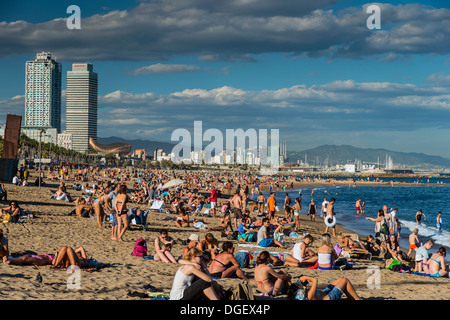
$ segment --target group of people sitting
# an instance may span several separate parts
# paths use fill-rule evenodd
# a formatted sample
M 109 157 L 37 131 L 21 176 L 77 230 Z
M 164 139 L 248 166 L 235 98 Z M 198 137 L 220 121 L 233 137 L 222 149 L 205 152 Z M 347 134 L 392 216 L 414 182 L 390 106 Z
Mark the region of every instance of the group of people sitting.
M 292 276 L 284 270 L 276 271 L 273 266 L 274 256 L 267 251 L 262 251 L 256 259 L 256 265 L 254 269 L 254 278 L 250 278 L 240 269 L 240 265 L 234 256 L 233 242 L 224 242 L 222 246 L 222 252 L 213 259 L 208 251 L 203 251 L 196 247 L 190 248 L 178 262 L 181 264 L 174 277 L 170 294 L 170 300 L 195 300 L 199 299 L 218 300 L 226 299 L 226 290 L 215 280 L 225 277 L 235 276 L 248 281 L 255 282 L 260 295 L 274 297 L 280 294 L 286 294 L 295 287 L 293 298 L 300 300 L 338 300 L 345 294 L 349 300 L 361 300 L 348 278 L 339 278 L 331 283 L 323 290 L 318 290 L 318 279 L 312 277 L 300 276 L 297 281 L 293 281 Z M 308 282 L 312 283 L 308 289 Z

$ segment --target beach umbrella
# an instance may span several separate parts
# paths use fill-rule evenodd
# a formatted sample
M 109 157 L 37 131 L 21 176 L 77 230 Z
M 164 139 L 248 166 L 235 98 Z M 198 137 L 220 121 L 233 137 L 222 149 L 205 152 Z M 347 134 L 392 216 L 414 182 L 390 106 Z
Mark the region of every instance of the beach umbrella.
M 171 180 L 162 186 L 161 189 L 167 189 L 173 187 L 175 187 L 185 183 L 185 181 L 181 179 L 175 179 Z

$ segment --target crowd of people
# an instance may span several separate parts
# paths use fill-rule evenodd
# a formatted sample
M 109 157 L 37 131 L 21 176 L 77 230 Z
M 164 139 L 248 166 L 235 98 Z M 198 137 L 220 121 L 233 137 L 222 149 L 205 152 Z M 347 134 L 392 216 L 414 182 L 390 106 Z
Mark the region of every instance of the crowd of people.
M 301 300 L 339 300 L 344 293 L 349 299 L 360 299 L 349 279 L 340 277 L 322 291 L 317 290 L 318 278 L 302 276 L 295 280 L 284 268 L 276 270 L 274 266 L 317 268 L 321 270 L 333 270 L 339 257 L 332 244 L 332 239 L 336 240 L 340 249 L 346 251 L 378 254 L 384 258 L 391 257 L 405 263 L 410 257 L 400 249 L 395 233 L 397 227 L 394 218 L 385 205 L 376 218 L 366 218 L 375 222 L 375 237 L 370 236 L 364 244 L 337 232 L 335 218 L 335 198 L 324 199 L 320 207 L 312 200 L 302 208 L 302 192 L 292 200 L 286 191 L 284 199 L 277 199 L 277 191 L 293 190 L 295 184 L 291 181 L 305 178 L 278 176 L 259 176 L 253 173 L 202 171 L 176 171 L 157 169 L 147 170 L 89 167 L 74 169 L 63 167 L 55 169 L 48 168 L 46 180 L 59 182 L 58 190 L 49 190 L 52 200 L 72 202 L 75 207 L 72 213 L 79 218 L 92 218 L 100 229 L 110 223 L 112 241 L 124 241 L 133 222 L 145 226 L 148 210 L 142 210 L 141 205 L 149 207 L 156 201 L 164 202 L 163 212 L 174 215 L 167 226 L 188 229 L 200 222 L 205 226 L 206 234 L 202 237 L 195 233 L 191 234 L 179 257 L 174 254 L 174 247 L 178 244 L 164 227 L 154 239 L 154 261 L 161 263 L 172 263 L 181 265 L 174 276 L 169 299 L 204 299 L 217 300 L 224 299 L 224 288 L 218 283 L 218 279 L 235 277 L 255 284 L 260 295 L 272 297 L 286 293 L 294 285 L 296 289 L 295 297 Z M 66 268 L 72 264 L 82 267 L 87 259 L 85 250 L 81 247 L 75 250 L 66 246 L 54 254 L 28 254 L 13 258 L 9 256 L 7 239 L 0 234 L 2 241 L 0 256 L 5 264 L 18 265 L 49 265 Z M 429 256 L 430 242 L 426 243 L 415 251 L 417 271 L 428 270 L 431 276 L 446 276 L 445 249 Z M 317 217 L 323 217 L 325 224 L 320 247 L 315 251 L 310 248 L 316 239 L 310 234 L 301 234 L 302 227 L 299 216 L 303 210 L 314 223 Z M 246 274 L 238 258 L 241 252 L 235 252 L 237 243 L 249 243 L 264 249 L 256 257 L 253 275 Z M 14 221 L 19 217 L 17 201 L 11 201 L 8 207 L 0 209 L 0 219 L 9 215 Z M 205 225 L 198 217 L 221 218 L 218 226 Z M 284 237 L 293 235 L 299 240 L 291 248 L 287 247 Z M 275 256 L 268 251 L 274 247 L 287 249 L 283 256 Z M 183 180 L 180 184 L 170 187 L 163 186 L 171 180 Z M 358 213 L 364 212 L 364 203 L 359 199 L 356 206 Z M 221 243 L 211 232 L 220 231 L 225 240 Z M 269 197 L 265 198 L 262 186 L 268 186 Z M 82 191 L 82 196 L 75 197 L 73 191 Z M 29 178 L 29 172 L 25 169 L 23 175 Z M 1 191 L 6 193 L 4 186 L 0 185 Z

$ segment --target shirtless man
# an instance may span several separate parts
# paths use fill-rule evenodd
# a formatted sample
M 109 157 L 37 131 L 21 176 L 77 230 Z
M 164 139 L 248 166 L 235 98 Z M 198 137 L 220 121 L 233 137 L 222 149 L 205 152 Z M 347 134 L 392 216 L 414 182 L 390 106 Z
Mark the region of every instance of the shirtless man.
M 89 217 L 93 215 L 94 213 L 94 211 L 91 205 L 87 204 L 85 199 L 86 198 L 82 197 L 76 200 L 77 205 L 75 211 L 75 212 L 78 217 Z
M 356 201 L 355 205 L 356 209 L 356 214 L 360 214 L 361 210 L 361 198 L 360 198 Z
M 241 219 L 242 217 L 242 203 L 240 194 L 239 190 L 236 190 L 236 192 L 232 199 L 230 201 L 231 205 L 233 209 L 234 215 L 234 224 L 236 230 L 237 228 L 237 221 Z
M 326 209 L 326 213 L 325 220 L 327 219 L 331 219 L 329 220 L 332 221 L 335 214 L 334 211 L 334 207 L 335 199 L 333 198 L 331 198 L 329 203 L 327 205 Z M 336 237 L 336 225 L 332 226 L 334 227 L 331 227 L 333 231 L 333 237 Z M 326 225 L 325 233 L 329 233 L 328 232 L 329 227 L 327 226 Z

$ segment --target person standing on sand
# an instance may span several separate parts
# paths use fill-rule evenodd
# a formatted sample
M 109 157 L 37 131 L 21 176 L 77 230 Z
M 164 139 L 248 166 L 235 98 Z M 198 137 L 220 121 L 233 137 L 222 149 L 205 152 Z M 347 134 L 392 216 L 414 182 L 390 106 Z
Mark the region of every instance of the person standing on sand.
M 217 204 L 217 200 L 218 196 L 215 187 L 213 187 L 211 191 L 210 197 L 211 209 L 213 218 L 215 218 Z
M 119 189 L 119 192 L 116 198 L 116 202 L 115 207 L 118 225 L 117 235 L 118 234 L 117 240 L 122 241 L 123 241 L 122 238 L 128 227 L 128 212 L 126 204 L 129 200 L 127 193 L 127 186 L 125 185 L 121 185 Z M 123 222 L 123 227 L 122 225 Z
M 327 207 L 327 206 L 329 202 L 328 203 L 327 198 L 324 198 L 324 201 L 322 202 L 321 215 L 321 216 L 325 216 L 326 215 Z
M 235 229 L 237 229 L 237 221 L 241 219 L 242 217 L 242 202 L 239 190 L 236 190 L 235 194 L 231 200 L 230 201 L 231 205 L 233 209 L 234 215 L 234 221 Z
M 285 211 L 286 220 L 290 222 L 291 222 L 292 212 L 291 202 L 291 198 L 289 197 L 288 193 L 285 193 L 284 209 Z
M 257 213 L 258 216 L 262 215 L 264 212 L 265 198 L 262 192 L 259 192 L 259 195 L 257 199 L 258 210 Z
M 325 220 L 327 220 L 332 221 L 335 215 L 334 208 L 335 198 L 331 198 L 329 203 L 327 204 L 326 211 L 326 215 Z M 335 224 L 331 227 L 333 232 L 333 237 L 336 237 L 336 226 Z M 326 225 L 325 233 L 329 233 L 328 232 L 329 227 L 327 226 Z
M 268 217 L 271 220 L 273 220 L 275 216 L 276 206 L 275 192 L 271 192 L 270 196 L 267 201 L 268 211 L 269 214 Z
M 309 213 L 311 221 L 315 221 L 315 215 L 317 211 L 316 204 L 315 204 L 313 199 L 311 199 L 311 202 L 309 206 Z

